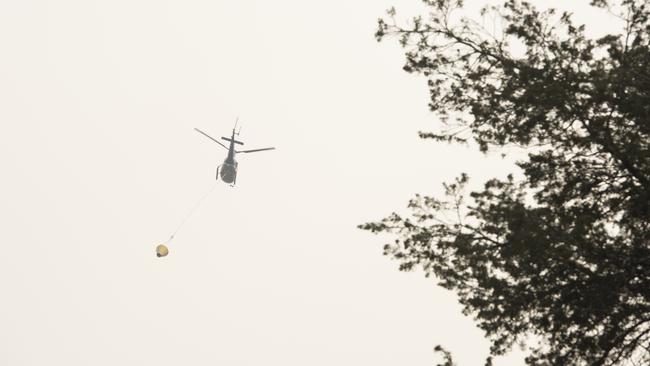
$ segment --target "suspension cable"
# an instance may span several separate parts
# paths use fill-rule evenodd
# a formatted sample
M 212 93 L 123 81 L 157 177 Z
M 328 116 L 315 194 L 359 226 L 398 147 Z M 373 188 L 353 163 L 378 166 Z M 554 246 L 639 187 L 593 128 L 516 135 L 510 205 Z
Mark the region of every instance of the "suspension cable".
M 214 190 L 217 186 L 219 182 L 215 182 L 208 192 L 204 194 L 201 198 L 186 215 L 176 229 L 171 235 L 168 240 L 162 244 L 166 244 L 172 241 L 176 235 L 188 220 L 198 208 L 202 203 Z

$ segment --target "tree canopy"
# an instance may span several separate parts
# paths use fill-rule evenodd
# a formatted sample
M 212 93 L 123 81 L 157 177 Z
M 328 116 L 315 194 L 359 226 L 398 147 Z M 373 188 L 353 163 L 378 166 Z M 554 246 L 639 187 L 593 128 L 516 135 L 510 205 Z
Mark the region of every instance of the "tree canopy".
M 420 137 L 453 143 L 474 140 L 484 153 L 515 145 L 528 149 L 527 158 L 518 162 L 523 178 L 492 179 L 479 191 L 467 192 L 468 176 L 464 174 L 445 186 L 445 197 L 417 195 L 409 203 L 409 215 L 393 214 L 377 222 L 360 225 L 366 231 L 391 233 L 396 240 L 383 248 L 385 253 L 399 261 L 401 270 L 421 269 L 437 278 L 440 285 L 457 293 L 466 314 L 473 316 L 491 342 L 491 355 L 506 354 L 514 344 L 528 340 L 527 365 L 613 365 L 650 363 L 650 0 L 591 1 L 591 5 L 610 13 L 613 19 L 622 22 L 621 32 L 594 39 L 587 37 L 584 25 L 575 25 L 571 14 L 539 9 L 524 1 L 506 0 L 501 6 L 484 8 L 481 15 L 498 19 L 503 28 L 499 34 L 486 31 L 479 22 L 454 16 L 463 3 L 457 0 L 424 0 L 431 12 L 428 17 L 418 17 L 403 25 L 396 23 L 394 8 L 379 23 L 377 38 L 396 37 L 406 51 L 405 71 L 425 76 L 430 92 L 430 109 L 437 114 L 445 127 L 439 132 L 420 132 Z

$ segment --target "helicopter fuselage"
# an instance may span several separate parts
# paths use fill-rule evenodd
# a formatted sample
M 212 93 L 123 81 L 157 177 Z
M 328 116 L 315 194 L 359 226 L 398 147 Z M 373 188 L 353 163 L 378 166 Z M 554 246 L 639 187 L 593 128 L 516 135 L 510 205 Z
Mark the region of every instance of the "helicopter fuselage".
M 219 175 L 217 179 L 221 178 L 225 182 L 231 184 L 235 183 L 237 172 L 237 163 L 234 159 L 230 157 L 226 158 L 218 170 Z
M 237 163 L 235 159 L 235 142 L 234 138 L 235 134 L 233 129 L 233 134 L 230 140 L 230 145 L 228 150 L 228 154 L 226 158 L 218 170 L 217 181 L 220 176 L 222 180 L 226 183 L 232 184 L 236 181 L 237 169 Z

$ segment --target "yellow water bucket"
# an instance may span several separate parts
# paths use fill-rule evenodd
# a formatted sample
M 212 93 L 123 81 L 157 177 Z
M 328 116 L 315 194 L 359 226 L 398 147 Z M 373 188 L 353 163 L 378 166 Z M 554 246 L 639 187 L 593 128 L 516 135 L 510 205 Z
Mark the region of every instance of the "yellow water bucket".
M 157 257 L 163 257 L 167 256 L 169 252 L 168 248 L 165 245 L 161 244 L 156 247 L 156 253 Z

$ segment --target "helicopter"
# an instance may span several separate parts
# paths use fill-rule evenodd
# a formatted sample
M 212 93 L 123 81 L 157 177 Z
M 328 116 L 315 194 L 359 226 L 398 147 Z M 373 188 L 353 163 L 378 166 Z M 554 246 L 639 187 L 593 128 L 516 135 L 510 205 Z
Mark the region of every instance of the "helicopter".
M 274 150 L 275 147 L 247 150 L 235 150 L 235 144 L 244 146 L 244 143 L 235 139 L 235 136 L 238 136 L 241 130 L 241 126 L 239 131 L 235 132 L 238 120 L 233 128 L 231 138 L 223 137 L 220 138 L 229 142 L 229 147 L 195 127 L 195 130 L 228 150 L 228 155 L 221 165 L 217 166 L 216 178 L 218 181 L 220 177 L 222 181 L 233 186 L 236 184 L 237 168 L 238 164 L 234 157 L 238 153 L 249 153 L 270 150 Z

